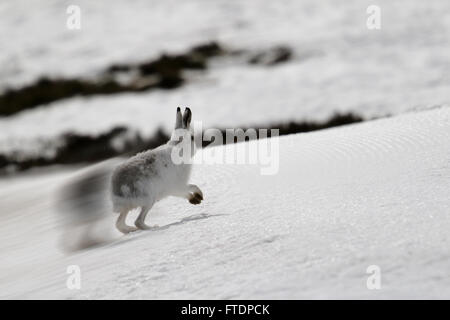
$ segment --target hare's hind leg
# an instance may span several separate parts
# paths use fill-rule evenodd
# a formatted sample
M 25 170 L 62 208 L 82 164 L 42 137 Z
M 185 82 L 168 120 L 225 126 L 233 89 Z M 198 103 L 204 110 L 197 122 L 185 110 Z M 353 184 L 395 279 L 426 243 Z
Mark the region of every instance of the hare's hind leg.
M 139 229 L 143 230 L 147 230 L 151 228 L 151 227 L 145 224 L 145 219 L 147 214 L 151 208 L 152 207 L 150 204 L 149 206 L 145 206 L 141 208 L 141 211 L 138 217 L 135 222 L 135 226 Z
M 116 226 L 119 231 L 125 234 L 132 232 L 137 230 L 137 228 L 126 225 L 126 218 L 129 211 L 122 211 L 119 216 L 116 222 Z

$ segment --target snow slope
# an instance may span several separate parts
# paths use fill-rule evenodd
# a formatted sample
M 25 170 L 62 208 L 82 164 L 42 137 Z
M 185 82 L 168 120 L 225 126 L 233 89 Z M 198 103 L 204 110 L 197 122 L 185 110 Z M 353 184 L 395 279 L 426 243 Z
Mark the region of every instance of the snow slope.
M 0 218 L 0 298 L 142 298 L 146 299 L 181 298 L 284 298 L 450 298 L 450 280 L 448 276 L 450 265 L 450 201 L 448 194 L 450 183 L 450 108 L 438 108 L 430 110 L 318 132 L 280 137 L 280 166 L 278 174 L 263 177 L 256 165 L 199 165 L 194 168 L 191 181 L 201 186 L 206 199 L 200 206 L 192 206 L 184 200 L 171 198 L 158 203 L 149 214 L 147 222 L 161 226 L 151 231 L 115 236 L 115 240 L 107 245 L 67 255 L 57 250 L 57 234 L 53 193 L 73 171 L 58 170 L 45 174 L 27 174 L 15 179 L 0 181 L 0 199 L 2 210 Z M 66 267 L 73 264 L 80 265 L 82 276 L 82 290 L 66 289 Z M 368 265 L 379 265 L 382 276 L 381 290 L 367 290 L 366 285 Z M 219 148 L 236 148 L 231 145 Z

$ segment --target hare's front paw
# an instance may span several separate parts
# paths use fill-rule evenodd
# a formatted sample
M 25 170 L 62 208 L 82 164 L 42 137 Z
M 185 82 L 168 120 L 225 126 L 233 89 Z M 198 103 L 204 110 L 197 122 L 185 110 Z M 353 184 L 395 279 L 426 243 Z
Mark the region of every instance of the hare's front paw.
M 195 204 L 200 204 L 203 199 L 203 195 L 197 192 L 193 192 L 188 199 L 188 201 L 192 204 L 197 205 Z
M 187 197 L 188 201 L 192 204 L 200 204 L 203 199 L 203 193 L 198 186 L 191 184 L 189 185 L 188 186 L 188 192 L 189 192 Z

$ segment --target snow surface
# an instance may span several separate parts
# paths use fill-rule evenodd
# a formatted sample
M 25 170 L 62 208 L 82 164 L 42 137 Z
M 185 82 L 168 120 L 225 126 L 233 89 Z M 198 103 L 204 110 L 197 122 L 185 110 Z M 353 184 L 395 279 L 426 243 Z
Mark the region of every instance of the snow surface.
M 171 198 L 158 202 L 147 218 L 147 223 L 161 227 L 124 236 L 115 234 L 113 241 L 103 246 L 68 255 L 58 249 L 57 214 L 54 209 L 54 192 L 76 171 L 67 169 L 24 174 L 18 177 L 0 180 L 0 200 L 2 207 L 0 218 L 0 255 L 0 298 L 84 298 L 95 299 L 118 298 L 170 299 L 174 298 L 245 299 L 268 298 L 283 299 L 306 298 L 450 298 L 450 254 L 448 249 L 450 244 L 450 200 L 448 195 L 450 176 L 450 107 L 418 112 L 329 130 L 279 137 L 280 165 L 278 174 L 263 177 L 257 165 L 195 165 L 191 181 L 203 190 L 206 200 L 199 206 L 190 205 L 186 200 Z M 66 286 L 66 267 L 73 264 L 81 266 L 82 290 L 69 290 Z M 382 286 L 380 290 L 368 290 L 366 268 L 375 264 L 381 268 Z M 236 148 L 235 144 L 216 148 Z M 220 149 L 206 149 L 201 152 L 213 152 Z M 113 214 L 108 222 L 113 224 Z M 249 143 L 265 143 L 261 140 Z
M 158 126 L 168 129 L 172 127 L 172 112 L 178 106 L 191 106 L 195 118 L 202 119 L 205 127 L 237 127 L 285 121 L 323 120 L 335 112 L 352 111 L 370 118 L 450 103 L 450 63 L 450 2 L 446 0 L 378 0 L 381 11 L 381 30 L 367 30 L 367 7 L 374 4 L 371 0 L 350 0 L 337 3 L 331 0 L 294 0 L 270 2 L 260 0 L 240 1 L 219 0 L 171 1 L 108 1 L 108 5 L 86 0 L 77 1 L 82 13 L 82 29 L 74 32 L 66 28 L 67 2 L 54 0 L 34 2 L 20 0 L 0 3 L 0 65 L 0 88 L 24 85 L 43 75 L 64 76 L 93 76 L 112 63 L 141 61 L 157 56 L 163 51 L 182 52 L 196 44 L 214 40 L 233 49 L 257 50 L 280 44 L 292 47 L 294 51 L 293 61 L 274 67 L 251 66 L 240 60 L 216 60 L 206 73 L 194 76 L 183 88 L 172 91 L 162 91 L 62 100 L 9 118 L 1 119 L 0 152 L 36 148 L 36 139 L 53 137 L 67 131 L 97 134 L 118 125 L 126 125 L 139 130 L 146 135 L 152 135 Z

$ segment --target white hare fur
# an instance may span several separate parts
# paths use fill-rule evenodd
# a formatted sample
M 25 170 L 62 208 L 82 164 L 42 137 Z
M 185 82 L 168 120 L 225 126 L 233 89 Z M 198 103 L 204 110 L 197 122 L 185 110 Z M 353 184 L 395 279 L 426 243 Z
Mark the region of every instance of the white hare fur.
M 168 196 L 174 196 L 186 198 L 191 204 L 199 204 L 203 199 L 203 193 L 196 185 L 188 184 L 192 164 L 183 162 L 179 164 L 174 163 L 172 156 L 173 152 L 180 154 L 185 150 L 186 144 L 190 145 L 191 157 L 194 151 L 193 136 L 190 126 L 192 115 L 191 110 L 187 107 L 182 116 L 180 108 L 177 108 L 175 129 L 170 140 L 166 144 L 154 149 L 137 154 L 120 165 L 114 170 L 111 180 L 111 195 L 114 212 L 120 213 L 115 226 L 123 233 L 128 233 L 140 229 L 150 229 L 145 223 L 145 218 L 154 203 Z M 125 222 L 128 212 L 133 209 L 140 207 L 141 211 L 135 222 L 135 227 L 128 226 Z

